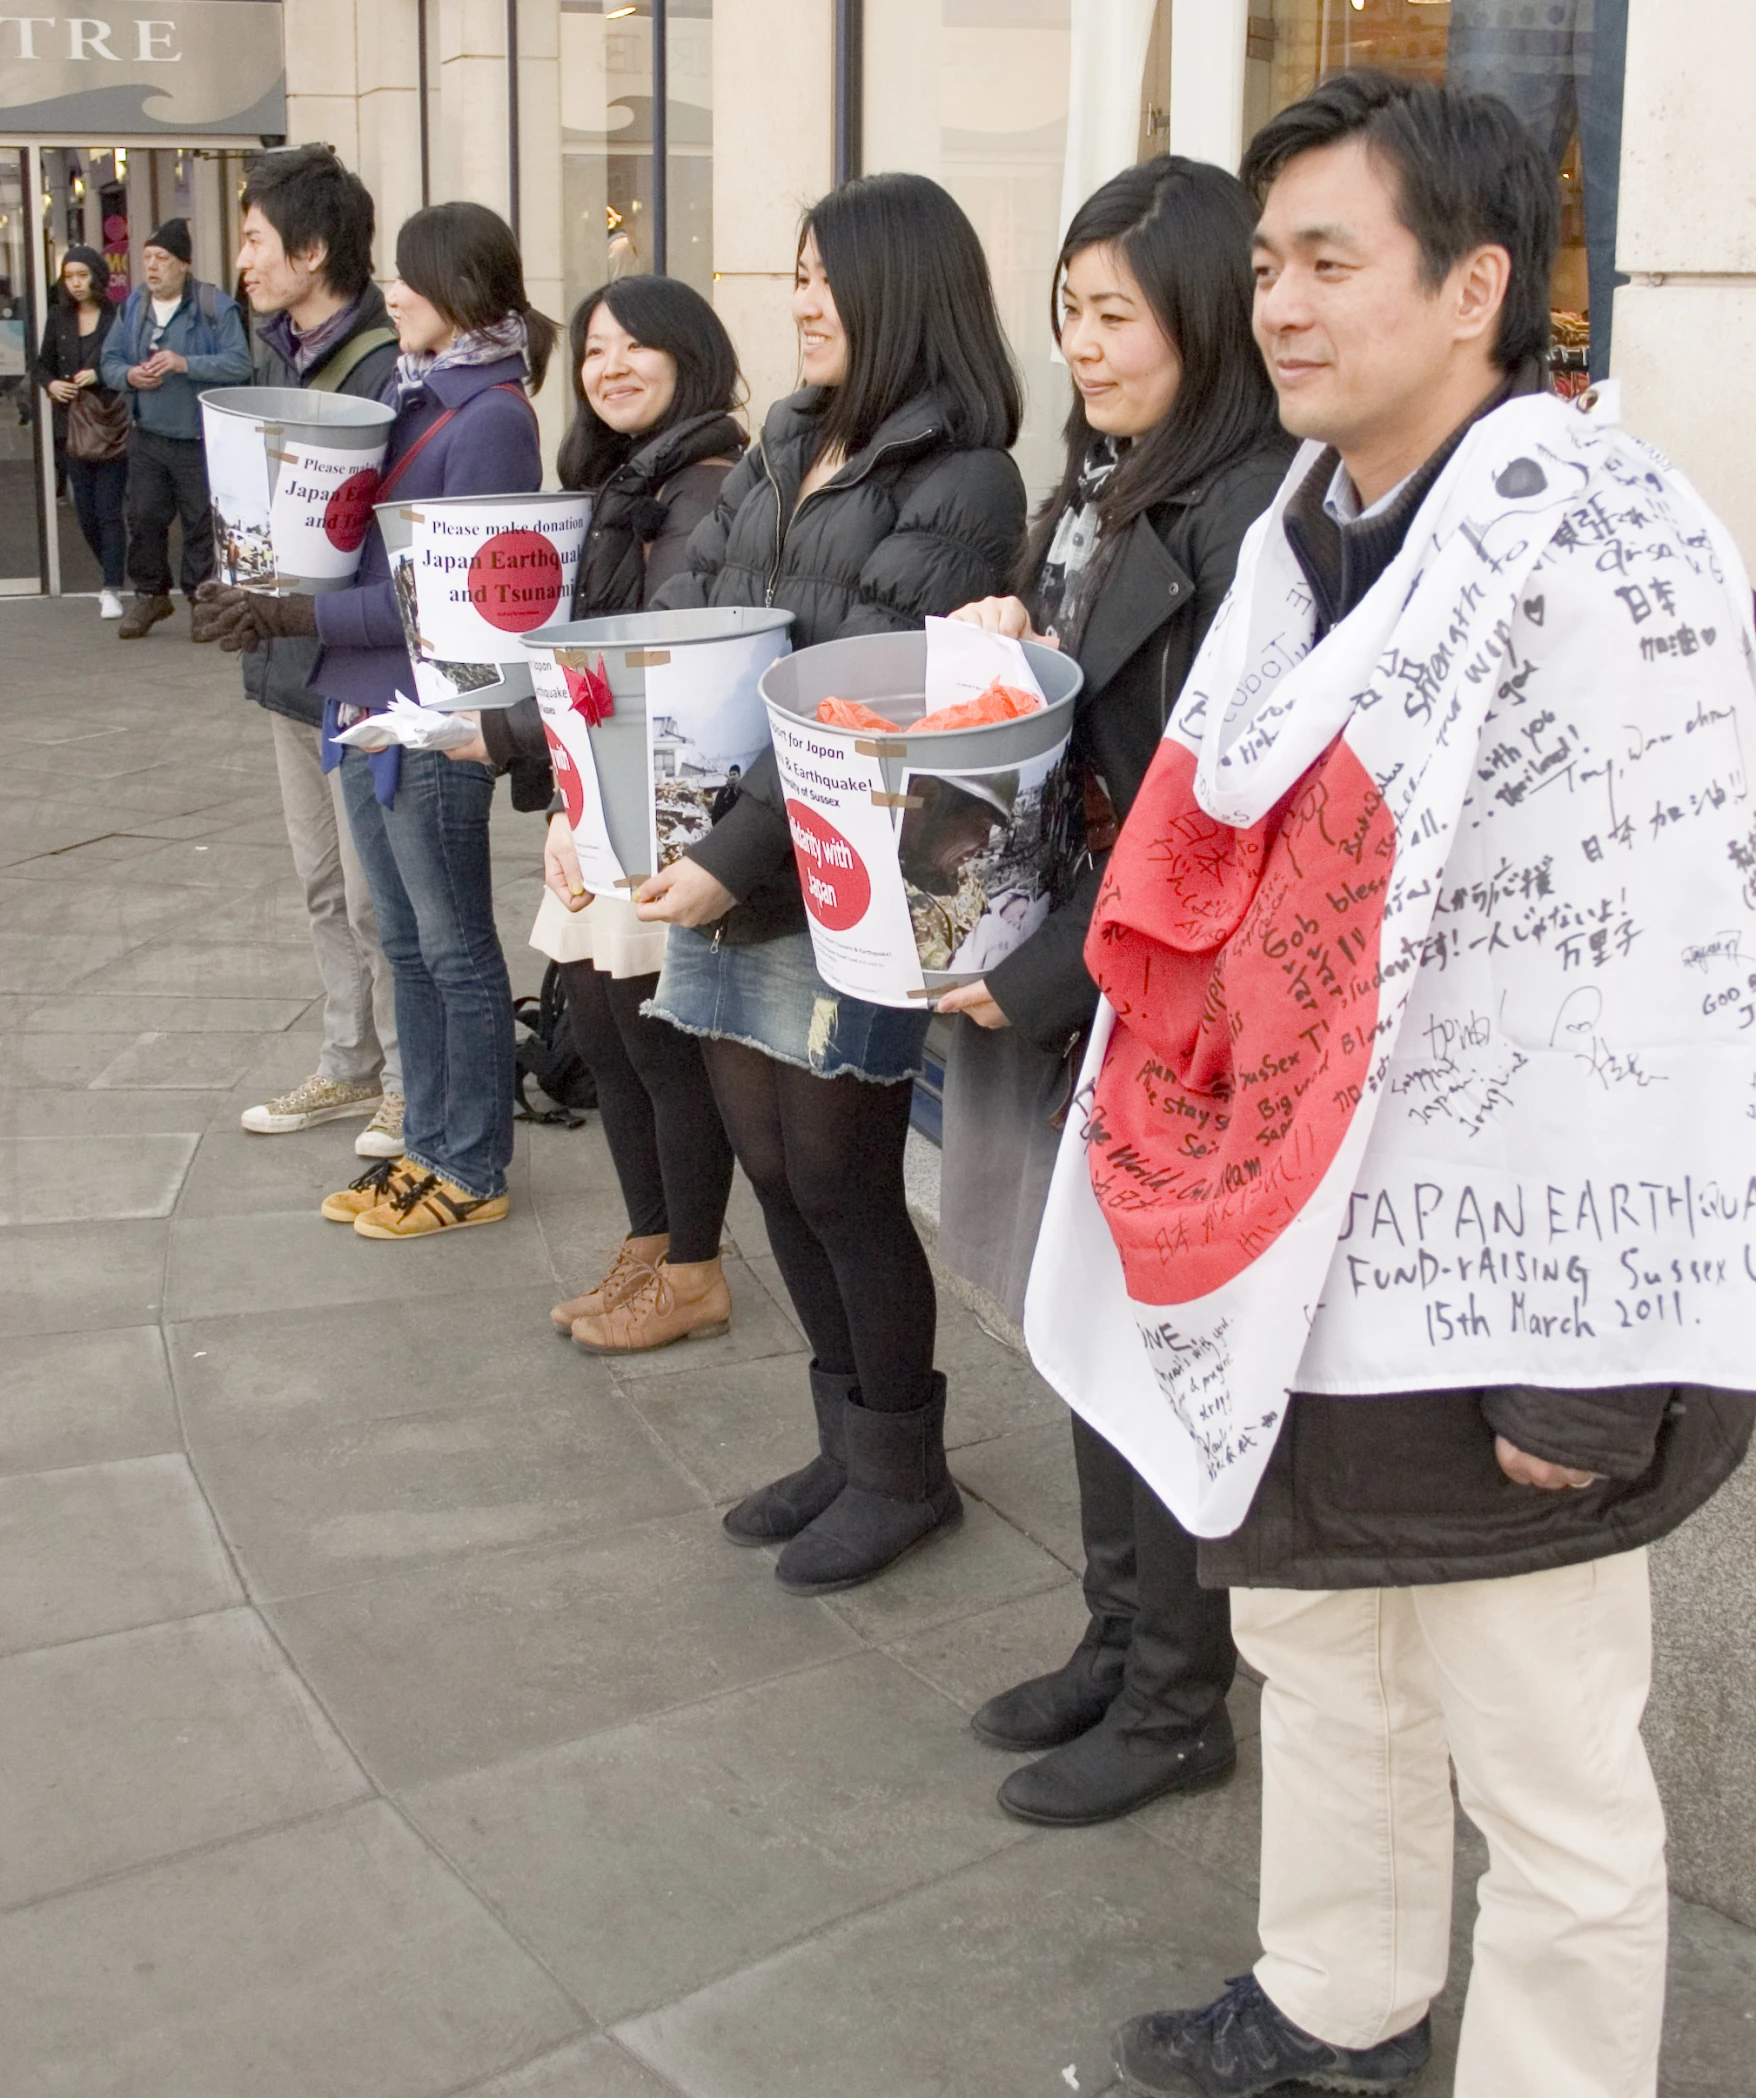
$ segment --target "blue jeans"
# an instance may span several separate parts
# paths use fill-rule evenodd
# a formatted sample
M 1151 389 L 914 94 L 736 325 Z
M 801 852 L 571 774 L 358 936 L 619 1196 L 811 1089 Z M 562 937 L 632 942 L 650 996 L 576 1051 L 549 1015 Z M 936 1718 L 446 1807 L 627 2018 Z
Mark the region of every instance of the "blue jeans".
M 389 806 L 379 804 L 364 755 L 347 749 L 342 760 L 343 795 L 353 836 L 372 897 L 381 945 L 393 968 L 406 1097 L 404 1139 L 409 1163 L 440 1175 L 479 1199 L 502 1194 L 513 1149 L 514 1029 L 509 978 L 494 921 L 488 839 L 494 775 L 484 764 L 453 761 L 438 752 L 403 752 L 397 795 Z
M 120 593 L 125 585 L 125 559 L 127 539 L 124 509 L 129 467 L 125 459 L 95 462 L 69 457 L 66 463 L 68 482 L 81 532 L 93 556 L 101 565 L 103 589 Z

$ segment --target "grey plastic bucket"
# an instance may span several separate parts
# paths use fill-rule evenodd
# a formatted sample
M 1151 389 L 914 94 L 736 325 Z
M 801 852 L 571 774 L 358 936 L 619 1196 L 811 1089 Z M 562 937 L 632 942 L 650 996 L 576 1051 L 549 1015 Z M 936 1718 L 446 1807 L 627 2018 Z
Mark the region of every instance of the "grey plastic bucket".
M 398 557 L 412 549 L 417 519 L 425 512 L 466 518 L 473 512 L 489 511 L 514 521 L 563 508 L 576 512 L 582 525 L 589 524 L 591 497 L 553 491 L 524 494 L 396 500 L 377 505 L 376 515 L 394 576 L 399 579 L 398 597 L 411 661 L 439 670 L 443 681 L 417 680 L 428 688 L 415 696 L 440 712 L 508 707 L 532 695 L 529 660 L 522 644 L 540 629 L 503 632 L 493 653 L 467 660 L 441 661 L 425 649 L 416 628 L 411 587 L 400 580 Z M 572 596 L 570 577 L 556 609 L 566 609 Z
M 1016 898 L 1021 920 L 1043 909 L 1063 833 L 1067 788 L 1064 755 L 1083 678 L 1077 661 L 1057 650 L 1026 642 L 1025 657 L 1045 697 L 1046 707 L 1016 719 L 969 729 L 908 733 L 924 712 L 928 643 L 925 631 L 838 640 L 799 651 L 771 667 L 760 686 L 772 718 L 806 724 L 814 746 L 872 781 L 870 799 L 892 813 L 884 825 L 863 822 L 871 840 L 888 834 L 888 865 L 870 875 L 869 906 L 855 923 L 838 923 L 820 907 L 798 819 L 793 827 L 819 974 L 834 988 L 875 1002 L 905 1007 L 983 973 L 982 966 L 935 966 L 941 944 L 946 964 L 961 946 L 988 951 L 987 967 L 997 961 L 1010 930 L 989 891 L 967 927 L 957 918 L 984 863 L 1011 869 L 1019 884 L 999 892 L 1006 907 Z M 904 793 L 909 774 L 936 774 L 945 811 L 960 801 L 978 837 L 988 823 L 987 841 L 939 864 L 930 859 L 934 842 L 916 837 L 911 864 L 908 826 L 941 820 L 925 791 Z M 898 725 L 895 733 L 836 728 L 816 722 L 818 703 L 831 697 L 862 703 Z M 908 924 L 881 903 L 890 868 L 903 875 Z M 826 815 L 836 803 L 819 799 L 802 769 L 788 796 Z M 962 870 L 948 900 L 924 884 L 948 880 L 953 865 Z
M 267 591 L 315 593 L 349 587 L 363 551 L 378 479 L 395 411 L 381 403 L 339 393 L 285 388 L 239 387 L 211 389 L 200 395 L 220 579 Z M 298 468 L 308 446 L 321 456 L 303 482 Z M 310 497 L 293 507 L 286 500 L 287 489 L 310 487 Z M 320 515 L 331 521 L 314 557 L 311 550 Z M 295 517 L 312 528 L 297 530 Z
M 558 682 L 550 668 L 603 674 L 615 711 L 594 725 L 572 708 L 573 719 L 563 724 L 573 746 L 586 755 L 598 782 L 609 843 L 629 885 L 653 872 L 655 761 L 648 701 L 650 676 L 658 683 L 674 664 L 689 668 L 695 682 L 711 692 L 723 665 L 726 707 L 753 723 L 744 761 L 758 754 L 767 738 L 755 669 L 772 668 L 774 655 L 785 649 L 793 614 L 779 609 L 730 607 L 641 613 L 554 625 L 523 636 L 523 645 L 537 672 L 537 695 L 553 734 Z M 607 893 L 612 884 L 592 882 L 587 868 L 588 885 Z M 667 856 L 662 838 L 657 856 L 661 864 Z

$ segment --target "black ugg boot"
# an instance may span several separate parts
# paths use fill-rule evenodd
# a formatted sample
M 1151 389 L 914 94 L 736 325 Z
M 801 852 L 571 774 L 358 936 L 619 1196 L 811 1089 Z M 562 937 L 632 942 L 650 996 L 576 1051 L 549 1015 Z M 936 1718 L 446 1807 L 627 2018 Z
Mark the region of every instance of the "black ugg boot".
M 786 1541 L 805 1529 L 837 1499 L 847 1482 L 843 1417 L 855 1385 L 853 1375 L 826 1373 L 812 1363 L 809 1376 L 819 1435 L 819 1455 L 804 1467 L 752 1492 L 725 1514 L 722 1526 L 730 1540 L 745 1547 Z
M 1144 1722 L 1126 1692 L 1088 1732 L 1012 1772 L 998 1790 L 999 1803 L 1013 1818 L 1045 1826 L 1086 1826 L 1117 1819 L 1166 1794 L 1223 1783 L 1235 1770 L 1236 1752 L 1227 1706 L 1219 1703 L 1201 1728 L 1179 1728 Z
M 850 1588 L 870 1580 L 924 1542 L 962 1522 L 962 1502 L 947 1469 L 943 1439 L 947 1387 L 944 1375 L 934 1372 L 928 1404 L 909 1412 L 883 1412 L 863 1407 L 851 1397 L 843 1413 L 848 1484 L 830 1507 L 788 1544 L 776 1563 L 777 1580 L 792 1593 L 814 1595 Z
M 986 1701 L 970 1722 L 977 1737 L 995 1748 L 1018 1752 L 1052 1749 L 1072 1740 L 1098 1724 L 1122 1689 L 1132 1620 L 1094 1617 L 1075 1652 L 1060 1669 L 1028 1680 Z

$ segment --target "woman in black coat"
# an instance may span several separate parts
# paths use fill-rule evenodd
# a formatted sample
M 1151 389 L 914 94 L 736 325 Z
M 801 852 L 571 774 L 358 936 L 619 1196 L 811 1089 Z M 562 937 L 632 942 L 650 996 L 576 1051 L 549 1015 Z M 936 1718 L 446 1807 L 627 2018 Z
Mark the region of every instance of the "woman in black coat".
M 57 460 L 64 465 L 81 532 L 101 571 L 100 617 L 107 619 L 123 617 L 121 595 L 125 578 L 126 530 L 124 512 L 127 478 L 126 448 L 113 459 L 92 460 L 75 457 L 66 451 L 67 414 L 78 393 L 89 390 L 94 399 L 108 407 L 117 396 L 100 384 L 98 368 L 102 349 L 120 309 L 106 297 L 110 274 L 104 258 L 93 249 L 77 245 L 66 252 L 36 361 L 39 381 L 53 401 Z
M 927 1019 L 835 993 L 817 976 L 772 751 L 755 764 L 711 834 L 641 888 L 640 915 L 673 927 L 654 1011 L 703 1040 L 709 1075 L 734 1147 L 761 1200 L 771 1246 L 812 1347 L 819 1453 L 805 1468 L 749 1496 L 724 1519 L 736 1543 L 784 1543 L 776 1575 L 790 1591 L 810 1594 L 855 1585 L 958 1521 L 962 1508 L 944 1460 L 945 1379 L 933 1369 L 935 1301 L 931 1272 L 905 1205 L 902 1158 Z M 976 232 L 947 192 L 920 175 L 882 175 L 848 183 L 815 205 L 802 230 L 793 303 L 806 387 L 778 405 L 690 547 L 688 570 L 657 595 L 663 606 L 776 605 L 794 612 L 793 645 L 909 629 L 1003 583 L 1023 544 L 1024 488 L 1006 449 L 1016 437 L 1021 401 Z
M 1243 535 L 1272 498 L 1292 455 L 1250 327 L 1252 205 L 1241 185 L 1217 168 L 1165 155 L 1114 177 L 1075 215 L 1054 272 L 1054 323 L 1075 384 L 1064 481 L 1038 517 L 1016 595 L 970 605 L 959 615 L 998 632 L 1052 640 L 1076 656 L 1084 673 L 1070 748 L 1083 788 L 1086 848 L 1048 920 L 981 980 L 942 996 L 939 1011 L 961 1013 L 947 1065 L 940 1254 L 1018 1314 L 1058 1140 L 1054 1122 L 1097 997 L 1082 954 L 1109 847 L 1154 756 L 1172 706 L 1232 579 Z M 1115 1450 L 1074 1417 L 1090 1628 L 1067 1665 L 991 1700 L 975 1717 L 976 1732 L 998 1747 L 1055 1751 L 1012 1774 L 999 1793 L 1007 1810 L 1030 1821 L 1071 1824 L 1109 1819 L 1169 1790 L 1226 1775 L 1235 1759 L 1224 1701 L 1235 1667 L 1226 1594 L 1198 1587 L 1195 1545 Z
M 550 816 L 543 871 L 550 894 L 532 941 L 561 964 L 573 1037 L 596 1082 L 599 1106 L 630 1229 L 603 1279 L 550 1312 L 555 1326 L 594 1353 L 637 1352 L 724 1330 L 731 1307 L 720 1264 L 720 1242 L 734 1164 L 695 1038 L 640 1012 L 656 991 L 666 929 L 640 923 L 626 899 L 591 896 L 582 883 L 567 814 L 558 807 Z M 636 612 L 681 568 L 690 536 L 711 510 L 746 441 L 732 413 L 740 387 L 735 348 L 709 302 L 679 279 L 638 275 L 605 285 L 579 302 L 569 327 L 576 415 L 557 459 L 561 485 L 594 495 L 572 606 L 576 620 Z M 497 768 L 512 770 L 515 806 L 552 807 L 553 781 L 544 732 L 534 698 L 479 716 L 485 751 Z

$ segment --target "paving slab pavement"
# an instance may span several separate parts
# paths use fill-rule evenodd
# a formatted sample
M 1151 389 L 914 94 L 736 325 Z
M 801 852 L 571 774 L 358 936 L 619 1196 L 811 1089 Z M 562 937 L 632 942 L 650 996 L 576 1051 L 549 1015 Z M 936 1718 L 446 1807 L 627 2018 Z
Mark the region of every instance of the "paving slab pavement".
M 315 1062 L 316 975 L 281 827 L 267 720 L 240 698 L 235 664 L 186 642 L 182 619 L 129 646 L 78 600 L 0 604 L 0 1575 L 0 2098 L 1060 2098 L 1109 2090 L 1107 2031 L 1125 2013 L 1205 1995 L 1252 1959 L 1258 1765 L 1254 1686 L 1234 1693 L 1242 1768 L 1230 1787 L 1085 1833 L 1026 1830 L 993 1802 L 1008 1763 L 974 1741 L 966 1717 L 992 1691 L 1061 1659 L 1081 1629 L 1076 1501 L 1063 1411 L 1023 1362 L 947 1295 L 940 1310 L 954 1468 L 972 1504 L 965 1529 L 871 1587 L 814 1603 L 781 1592 L 768 1554 L 725 1545 L 719 1508 L 804 1454 L 807 1357 L 745 1185 L 731 1205 L 733 1332 L 622 1365 L 582 1356 L 550 1334 L 546 1306 L 603 1265 L 624 1228 L 601 1131 L 520 1127 L 511 1223 L 439 1245 L 367 1246 L 316 1217 L 317 1200 L 355 1172 L 352 1122 L 281 1140 L 243 1134 L 240 1110 L 307 1075 Z M 1665 2098 L 1755 2093 L 1756 1932 L 1676 1903 Z M 496 810 L 496 898 L 517 989 L 534 989 L 535 822 Z M 1456 1962 L 1423 2092 L 1448 2089 L 1480 1842 L 1461 1830 Z

